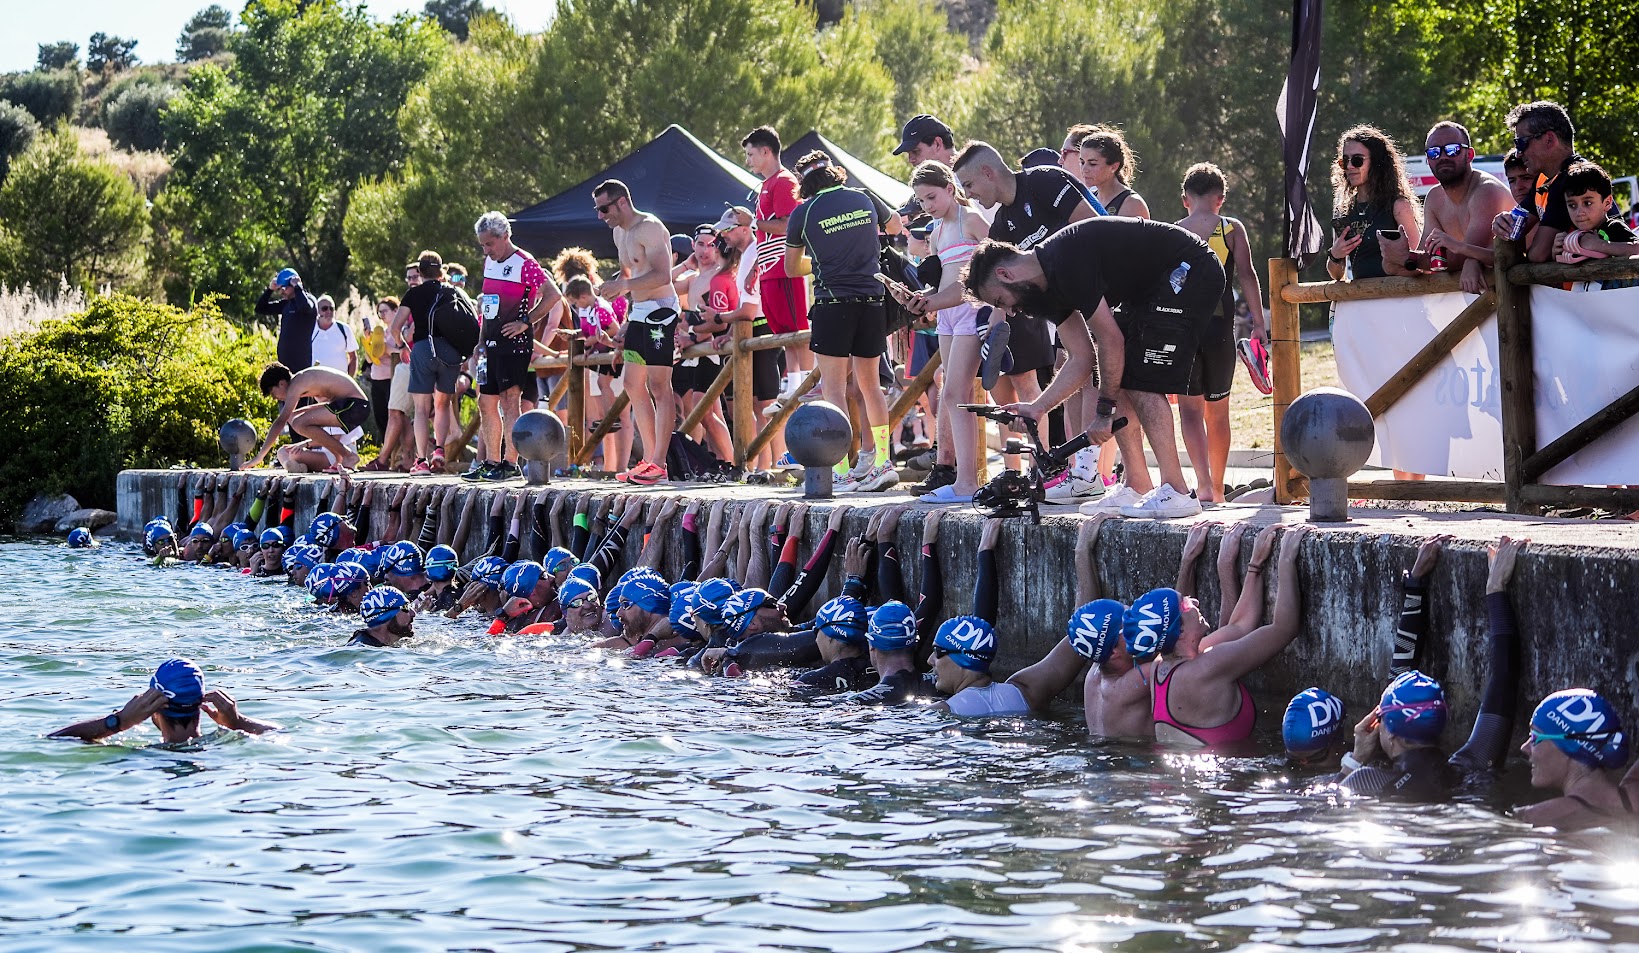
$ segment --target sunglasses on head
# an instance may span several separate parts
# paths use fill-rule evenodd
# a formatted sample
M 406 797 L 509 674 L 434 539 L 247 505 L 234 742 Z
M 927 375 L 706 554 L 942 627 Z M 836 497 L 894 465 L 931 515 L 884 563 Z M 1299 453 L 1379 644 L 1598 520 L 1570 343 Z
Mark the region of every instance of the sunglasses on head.
M 1425 150 L 1426 155 L 1429 160 L 1437 160 L 1442 154 L 1447 157 L 1455 157 L 1459 155 L 1465 150 L 1471 148 L 1468 143 L 1452 143 L 1439 147 L 1430 147 Z
M 1358 153 L 1350 155 L 1340 156 L 1337 161 L 1339 166 L 1344 168 L 1351 167 L 1358 169 L 1366 165 L 1367 155 Z

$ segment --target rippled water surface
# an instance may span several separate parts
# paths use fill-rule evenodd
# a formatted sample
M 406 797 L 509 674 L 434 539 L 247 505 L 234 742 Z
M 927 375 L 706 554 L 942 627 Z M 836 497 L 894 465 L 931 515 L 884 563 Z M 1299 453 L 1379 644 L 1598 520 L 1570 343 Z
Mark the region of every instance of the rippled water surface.
M 341 648 L 351 626 L 310 609 L 295 591 L 202 568 L 152 570 L 124 546 L 84 555 L 35 543 L 0 544 L 0 667 L 5 687 L 0 733 L 0 950 L 834 950 L 855 953 L 908 950 L 1436 949 L 1568 951 L 1639 948 L 1639 870 L 1631 843 L 1610 836 L 1552 837 L 1509 820 L 1496 809 L 1524 791 L 1499 791 L 1496 802 L 1421 808 L 1337 804 L 1296 794 L 1277 762 L 1178 755 L 1088 745 L 1070 708 L 1058 719 L 961 724 L 926 710 L 858 711 L 789 703 L 775 681 L 704 681 L 655 662 L 625 663 L 554 641 L 491 641 L 466 624 L 426 622 L 407 651 Z M 44 739 L 48 730 L 122 705 L 167 656 L 190 655 L 251 714 L 287 726 L 261 738 L 222 732 L 189 751 L 157 749 L 151 727 L 98 746 Z

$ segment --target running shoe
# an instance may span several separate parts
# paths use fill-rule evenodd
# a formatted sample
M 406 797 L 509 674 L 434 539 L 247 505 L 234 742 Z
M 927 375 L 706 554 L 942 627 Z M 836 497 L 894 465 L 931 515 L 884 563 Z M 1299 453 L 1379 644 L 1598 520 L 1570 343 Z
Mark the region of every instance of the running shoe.
M 1003 321 L 991 325 L 990 331 L 984 338 L 981 344 L 981 361 L 980 368 L 981 382 L 986 391 L 994 388 L 1003 369 L 1004 360 L 1008 354 L 1007 347 L 1011 332 L 1010 322 Z
M 474 482 L 481 480 L 485 471 L 489 464 L 480 458 L 475 458 L 471 467 L 460 475 L 463 480 Z
M 665 468 L 650 464 L 641 469 L 632 473 L 628 479 L 631 484 L 641 486 L 651 486 L 668 480 L 668 474 Z
M 420 476 L 431 475 L 432 471 L 427 460 L 418 458 L 409 471 L 409 476 Z
M 972 503 L 973 497 L 969 495 L 957 494 L 952 485 L 945 485 L 931 492 L 918 496 L 919 502 L 937 505 L 956 505 Z
M 1077 503 L 1102 497 L 1105 491 L 1101 480 L 1095 478 L 1091 480 L 1083 479 L 1072 470 L 1068 469 L 1045 484 L 1044 489 L 1047 502 L 1056 504 Z
M 1195 516 L 1201 513 L 1201 503 L 1192 496 L 1179 492 L 1168 484 L 1162 483 L 1135 503 L 1120 507 L 1121 515 L 1134 518 L 1167 519 Z
M 847 473 L 833 475 L 833 493 L 849 493 L 855 491 L 858 486 L 858 479 L 851 470 Z
M 1121 483 L 1113 490 L 1109 490 L 1100 498 L 1081 504 L 1079 511 L 1082 515 L 1097 515 L 1104 512 L 1113 515 L 1120 514 L 1124 507 L 1136 504 L 1145 497 L 1126 485 Z
M 1237 351 L 1255 388 L 1264 395 L 1272 394 L 1268 352 L 1260 340 L 1253 338 L 1244 338 L 1237 341 Z
M 898 484 L 899 478 L 897 471 L 891 462 L 886 461 L 873 468 L 861 478 L 856 485 L 856 490 L 862 492 L 880 492 Z
M 486 481 L 493 482 L 502 482 L 520 477 L 522 474 L 520 468 L 514 463 L 503 461 L 492 465 L 482 478 Z
M 945 464 L 933 464 L 928 476 L 923 482 L 911 488 L 911 492 L 921 495 L 927 494 L 937 490 L 942 487 L 949 486 L 956 482 L 956 471 L 954 466 Z

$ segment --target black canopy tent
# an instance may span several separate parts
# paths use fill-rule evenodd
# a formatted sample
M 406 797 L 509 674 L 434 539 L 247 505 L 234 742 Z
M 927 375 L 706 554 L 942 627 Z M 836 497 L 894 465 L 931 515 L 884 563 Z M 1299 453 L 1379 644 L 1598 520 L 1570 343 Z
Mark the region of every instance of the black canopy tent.
M 567 247 L 584 246 L 600 258 L 616 258 L 611 229 L 596 216 L 591 190 L 604 179 L 619 179 L 630 188 L 635 208 L 658 216 L 673 233 L 689 231 L 700 223 L 716 223 L 727 203 L 754 206 L 758 182 L 754 177 L 675 124 L 667 127 L 658 137 L 602 171 L 552 197 L 512 215 L 514 239 L 519 246 L 544 259 Z
M 877 196 L 890 208 L 899 209 L 911 199 L 912 190 L 905 182 L 879 170 L 843 149 L 814 130 L 788 145 L 782 152 L 781 160 L 786 167 L 793 168 L 802 156 L 816 149 L 828 153 L 834 162 L 849 171 L 849 186 L 863 189 Z M 907 165 L 906 180 L 909 176 L 909 169 Z

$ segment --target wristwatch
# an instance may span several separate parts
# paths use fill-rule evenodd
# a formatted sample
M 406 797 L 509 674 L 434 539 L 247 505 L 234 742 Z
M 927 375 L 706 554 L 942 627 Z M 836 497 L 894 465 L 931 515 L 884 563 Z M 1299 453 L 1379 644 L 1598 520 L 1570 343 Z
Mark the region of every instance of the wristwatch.
M 113 711 L 103 721 L 104 726 L 110 731 L 118 731 L 121 726 L 120 716 L 118 711 Z

